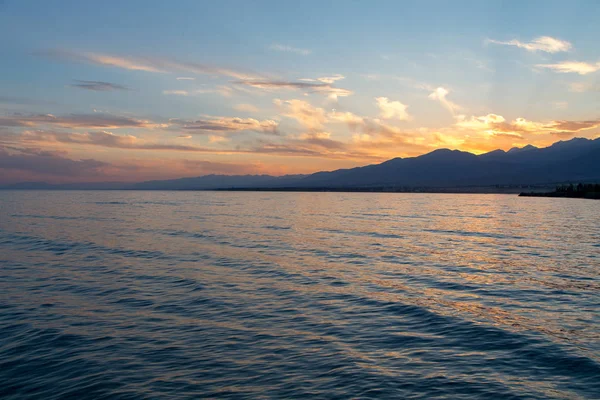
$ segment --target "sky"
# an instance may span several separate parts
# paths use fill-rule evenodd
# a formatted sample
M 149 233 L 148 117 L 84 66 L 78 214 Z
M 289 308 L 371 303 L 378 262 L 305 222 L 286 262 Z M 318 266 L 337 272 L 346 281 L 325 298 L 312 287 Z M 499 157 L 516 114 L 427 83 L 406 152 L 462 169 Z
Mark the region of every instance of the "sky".
M 414 157 L 442 147 L 480 153 L 532 144 L 539 147 L 575 137 L 600 137 L 600 1 L 578 1 L 258 1 L 142 1 L 0 0 L 0 183 L 43 181 L 54 183 L 164 179 L 212 174 L 302 174 L 378 163 L 396 157 Z

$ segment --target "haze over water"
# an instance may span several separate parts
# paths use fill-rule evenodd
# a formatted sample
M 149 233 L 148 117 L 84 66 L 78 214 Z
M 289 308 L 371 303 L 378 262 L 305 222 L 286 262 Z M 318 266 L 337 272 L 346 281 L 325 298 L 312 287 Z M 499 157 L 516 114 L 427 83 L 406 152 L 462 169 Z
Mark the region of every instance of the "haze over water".
M 545 399 L 600 398 L 600 203 L 589 200 L 522 198 L 510 195 L 202 192 L 48 192 L 0 191 L 0 396 L 6 398 L 219 398 L 478 398 Z

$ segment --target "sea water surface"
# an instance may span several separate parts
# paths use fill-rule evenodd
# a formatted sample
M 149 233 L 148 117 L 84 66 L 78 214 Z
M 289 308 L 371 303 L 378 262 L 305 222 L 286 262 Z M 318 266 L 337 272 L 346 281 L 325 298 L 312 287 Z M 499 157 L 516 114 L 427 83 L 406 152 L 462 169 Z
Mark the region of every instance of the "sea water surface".
M 209 398 L 454 399 L 600 399 L 600 202 L 574 199 L 522 198 L 511 195 L 329 193 L 48 191 L 0 191 L 0 397 L 10 399 L 112 398 L 117 399 Z

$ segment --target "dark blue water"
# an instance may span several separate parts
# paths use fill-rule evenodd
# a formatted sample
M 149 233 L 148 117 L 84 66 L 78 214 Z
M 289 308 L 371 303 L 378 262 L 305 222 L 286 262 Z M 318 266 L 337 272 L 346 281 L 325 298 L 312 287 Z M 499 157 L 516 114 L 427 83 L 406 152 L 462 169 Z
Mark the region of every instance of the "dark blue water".
M 0 397 L 17 399 L 112 398 L 120 399 L 205 398 L 334 398 L 561 399 L 600 398 L 600 202 L 571 199 L 520 198 L 506 195 L 437 195 L 397 194 L 168 192 L 4 192 L 0 192 Z

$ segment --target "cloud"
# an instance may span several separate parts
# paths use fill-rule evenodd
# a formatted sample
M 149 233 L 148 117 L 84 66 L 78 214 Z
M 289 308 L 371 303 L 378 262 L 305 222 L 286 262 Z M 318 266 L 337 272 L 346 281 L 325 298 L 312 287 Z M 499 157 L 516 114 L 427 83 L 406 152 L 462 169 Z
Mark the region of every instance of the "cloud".
M 278 135 L 278 123 L 273 120 L 264 120 L 260 121 L 252 118 L 226 117 L 215 117 L 207 116 L 207 118 L 193 121 L 188 121 L 175 119 L 169 120 L 172 124 L 177 125 L 191 133 L 228 132 L 254 131 L 274 135 Z
M 195 80 L 195 78 L 193 77 L 177 77 L 176 80 Z
M 585 75 L 600 70 L 600 62 L 593 64 L 588 63 L 584 62 L 574 61 L 565 61 L 554 64 L 537 64 L 536 67 L 549 69 L 559 73 L 577 73 L 581 75 Z
M 356 151 L 346 148 L 345 144 L 316 134 L 312 134 L 301 139 L 282 139 L 284 142 L 279 143 L 260 140 L 255 144 L 245 148 L 213 148 L 161 143 L 149 142 L 130 135 L 117 135 L 107 132 L 68 133 L 45 131 L 28 131 L 19 136 L 20 144 L 37 145 L 51 145 L 64 144 L 84 146 L 95 146 L 127 150 L 166 151 L 179 151 L 192 153 L 219 154 L 223 155 L 240 154 L 265 154 L 281 156 L 298 156 L 343 159 L 353 158 L 366 159 L 379 159 L 378 157 L 364 152 Z M 212 134 L 212 143 L 227 141 L 227 139 Z
M 313 83 L 313 85 L 318 82 L 326 84 L 332 84 L 339 80 L 343 80 L 346 77 L 340 74 L 335 74 L 331 76 L 326 76 L 313 79 L 314 78 L 304 78 L 298 79 L 298 81 L 305 82 Z
M 335 100 L 339 97 L 346 97 L 352 95 L 352 91 L 345 89 L 333 87 L 328 83 L 320 82 L 298 81 L 300 82 L 286 81 L 258 80 L 240 80 L 233 83 L 240 85 L 243 85 L 264 90 L 306 90 L 315 93 L 322 93 L 328 95 L 328 97 Z
M 214 88 L 210 89 L 199 89 L 194 92 L 197 94 L 218 94 L 224 97 L 230 97 L 234 94 L 234 90 L 230 87 L 225 85 L 219 85 Z
M 38 149 L 9 147 L 0 145 L 0 172 L 0 182 L 4 183 L 15 182 L 13 175 L 17 171 L 38 175 L 47 176 L 57 175 L 65 177 L 78 177 L 87 178 L 91 176 L 101 175 L 104 169 L 111 164 L 93 159 L 87 159 L 73 160 L 66 158 L 59 152 L 46 151 Z
M 328 118 L 324 109 L 312 106 L 310 103 L 302 100 L 295 100 L 283 101 L 279 99 L 274 100 L 274 104 L 282 109 L 284 116 L 294 119 L 307 128 L 311 130 L 315 130 L 322 129 L 324 124 L 327 122 Z
M 490 135 L 502 136 L 510 136 L 522 138 L 524 134 L 545 134 L 566 136 L 575 134 L 582 131 L 600 127 L 600 119 L 594 120 L 575 121 L 561 120 L 542 122 L 531 121 L 524 118 L 517 118 L 512 121 L 506 121 L 504 117 L 494 114 L 489 114 L 485 116 L 467 118 L 463 116 L 457 116 L 456 127 L 468 129 L 486 133 Z
M 255 154 L 265 154 L 281 156 L 304 157 L 309 157 L 333 159 L 350 159 L 373 160 L 381 160 L 381 157 L 364 151 L 357 147 L 341 141 L 329 138 L 325 132 L 321 132 L 315 133 L 314 132 L 301 135 L 299 139 L 289 139 L 282 143 L 264 142 L 250 150 Z
M 404 121 L 412 120 L 412 117 L 408 114 L 407 109 L 408 106 L 398 101 L 391 101 L 386 97 L 379 97 L 375 99 L 380 110 L 380 118 L 387 119 L 396 119 Z
M 43 143 L 48 144 L 57 143 L 79 145 L 99 146 L 110 148 L 137 150 L 167 150 L 192 152 L 213 153 L 217 151 L 214 149 L 183 145 L 150 142 L 131 135 L 118 135 L 105 131 L 99 131 L 80 133 L 70 133 L 36 130 L 38 131 L 27 131 L 23 132 L 20 138 L 23 143 Z
M 299 48 L 297 48 L 290 46 L 278 44 L 274 44 L 269 47 L 272 50 L 284 52 L 289 52 L 294 53 L 305 56 L 311 54 L 311 50 Z
M 104 91 L 125 90 L 130 90 L 127 87 L 122 85 L 99 81 L 75 80 L 76 83 L 69 85 L 72 87 L 94 91 Z
M 535 52 L 539 51 L 543 52 L 552 53 L 564 52 L 568 51 L 572 48 L 572 44 L 570 42 L 546 36 L 542 36 L 532 40 L 531 42 L 522 42 L 518 40 L 502 41 L 488 39 L 487 42 L 502 45 L 516 46 L 516 47 L 525 49 L 531 52 Z
M 238 104 L 233 107 L 233 108 L 238 111 L 243 112 L 259 112 L 259 109 L 255 106 L 251 104 Z
M 303 144 L 309 144 L 318 147 L 330 150 L 348 150 L 348 145 L 344 142 L 336 140 L 331 139 L 331 134 L 328 132 L 309 132 L 311 133 L 306 133 L 300 136 L 300 139 Z
M 178 90 L 180 89 L 172 90 L 163 90 L 162 94 L 166 95 L 187 96 L 192 96 L 204 94 L 218 94 L 224 97 L 230 97 L 233 93 L 233 89 L 227 86 L 219 85 L 214 88 L 210 89 L 199 89 L 191 91 L 185 90 Z
M 211 66 L 199 63 L 191 62 L 181 62 L 173 59 L 154 57 L 139 57 L 112 55 L 89 52 L 76 52 L 60 49 L 40 51 L 36 54 L 63 61 L 70 61 L 124 69 L 138 71 L 142 71 L 156 73 L 166 73 L 183 72 L 206 75 L 218 75 L 231 77 L 237 79 L 261 79 L 258 75 L 221 67 Z
M 109 181 L 139 181 L 149 179 L 168 179 L 213 174 L 235 175 L 256 174 L 263 174 L 267 172 L 264 165 L 258 162 L 241 164 L 237 163 L 219 162 L 204 160 L 174 159 L 164 160 L 130 159 L 125 163 L 117 164 L 91 159 L 76 159 L 68 158 L 66 152 L 40 150 L 36 148 L 7 146 L 0 145 L 0 184 L 7 184 L 28 181 L 44 181 L 52 183 L 96 182 Z
M 64 116 L 55 116 L 51 114 L 23 115 L 0 116 L 0 126 L 17 127 L 33 127 L 47 125 L 52 125 L 67 128 L 109 129 L 128 128 L 149 128 L 164 127 L 164 125 L 158 124 L 145 120 L 139 120 L 127 117 L 99 113 L 95 114 L 72 114 Z
M 185 90 L 163 90 L 162 94 L 163 93 L 165 95 L 171 95 L 184 96 L 188 96 L 189 94 L 189 92 Z
M 452 102 L 446 98 L 450 91 L 442 87 L 438 87 L 428 96 L 430 99 L 439 101 L 440 103 L 454 115 L 456 111 L 462 108 L 456 104 Z
M 328 118 L 332 121 L 345 123 L 349 125 L 353 129 L 357 128 L 356 127 L 365 123 L 365 118 L 356 115 L 350 112 L 342 112 L 334 111 L 328 114 Z
M 226 137 L 213 135 L 209 135 L 209 142 L 212 143 L 229 142 L 230 140 L 230 139 Z
M 397 156 L 399 151 L 408 151 L 412 154 L 416 154 L 417 150 L 430 149 L 419 142 L 419 136 L 406 133 L 399 128 L 388 124 L 379 119 L 373 119 L 359 116 L 350 112 L 333 111 L 328 113 L 322 108 L 315 107 L 302 100 L 292 100 L 288 101 L 274 100 L 275 104 L 284 109 L 284 115 L 300 122 L 308 131 L 300 136 L 302 142 L 300 147 L 307 150 L 307 144 L 314 145 L 309 149 L 313 152 L 318 152 L 317 146 L 321 148 L 336 149 L 337 157 L 342 157 L 342 153 L 349 158 L 372 159 L 384 159 L 388 154 L 392 157 Z M 342 146 L 343 142 L 332 139 L 330 133 L 324 130 L 324 126 L 330 123 L 345 123 L 354 134 L 353 141 Z M 405 108 L 386 99 L 382 103 L 386 112 L 393 118 L 406 118 L 407 114 Z
M 190 139 L 193 137 L 190 135 L 181 135 L 177 136 L 177 139 Z

